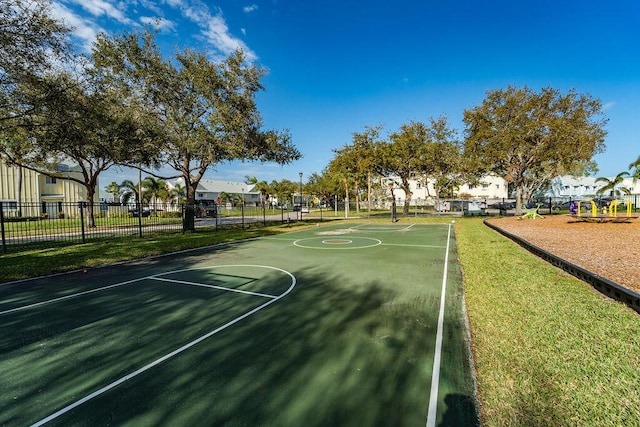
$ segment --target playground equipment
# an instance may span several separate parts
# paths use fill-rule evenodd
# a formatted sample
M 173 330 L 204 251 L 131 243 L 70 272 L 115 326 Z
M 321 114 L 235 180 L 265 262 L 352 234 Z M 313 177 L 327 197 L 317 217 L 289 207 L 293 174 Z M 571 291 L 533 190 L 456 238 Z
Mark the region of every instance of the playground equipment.
M 529 219 L 544 218 L 544 216 L 540 215 L 538 212 L 538 210 L 542 204 L 543 203 L 537 203 L 535 208 L 525 209 L 525 213 L 521 216 L 521 219 Z
M 575 213 L 570 215 L 581 221 L 594 222 L 629 222 L 639 216 L 632 214 L 632 202 L 621 200 L 614 200 L 607 206 L 603 206 L 601 213 L 593 200 L 582 200 L 577 203 L 577 208 Z M 586 211 L 584 216 L 581 207 L 583 203 L 591 204 L 590 215 L 588 215 L 589 211 Z M 618 216 L 618 206 L 622 204 L 626 205 L 626 214 Z

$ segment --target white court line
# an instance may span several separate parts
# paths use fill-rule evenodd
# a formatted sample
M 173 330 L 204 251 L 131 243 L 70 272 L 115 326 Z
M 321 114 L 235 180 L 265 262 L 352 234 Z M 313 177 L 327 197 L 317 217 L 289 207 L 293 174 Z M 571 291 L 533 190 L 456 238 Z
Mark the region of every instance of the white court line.
M 64 296 L 23 306 L 18 307 L 4 311 L 0 311 L 0 315 L 2 315 L 32 308 L 56 302 L 64 300 L 70 299 L 89 294 L 133 283 L 139 281 L 144 280 L 149 278 L 151 276 L 146 276 L 148 277 L 143 277 L 98 288 Z
M 437 410 L 439 383 L 439 377 L 440 369 L 443 334 L 443 327 L 445 308 L 445 299 L 448 269 L 449 248 L 451 231 L 451 225 L 449 225 L 447 237 L 447 243 L 444 264 L 444 268 L 441 293 L 440 305 L 437 329 L 435 351 L 429 404 L 426 425 L 426 427 L 435 427 L 437 419 Z
M 350 227 L 349 230 L 356 232 L 363 232 L 384 233 L 388 233 L 408 231 L 416 224 L 412 224 L 408 226 L 396 226 L 398 227 L 390 226 L 381 226 L 375 223 L 364 223 L 366 224 L 361 224 Z M 372 228 L 365 228 L 370 227 Z
M 357 237 L 358 239 L 365 240 L 369 240 L 374 241 L 374 243 L 365 245 L 358 246 L 340 247 L 324 247 L 308 246 L 299 242 L 305 242 L 303 241 L 314 240 L 316 241 L 320 239 L 320 237 L 312 237 L 310 238 L 299 239 L 293 242 L 293 245 L 302 248 L 312 249 L 331 250 L 352 250 L 368 248 L 378 246 L 383 243 L 378 239 L 367 237 Z
M 43 419 L 33 424 L 32 427 L 37 427 L 45 424 L 98 396 L 139 375 L 171 358 L 235 324 L 272 304 L 287 295 L 295 288 L 296 282 L 295 276 L 291 273 L 285 270 L 279 268 L 267 266 L 253 266 L 267 268 L 283 272 L 291 277 L 292 283 L 288 289 L 283 293 L 246 313 L 194 340 L 135 371 L 128 374 L 81 399 L 63 408 Z
M 392 246 L 411 247 L 432 248 L 436 248 L 441 249 L 446 247 L 447 246 L 435 245 L 427 245 L 407 244 L 397 244 L 387 243 L 383 243 L 380 245 L 387 246 Z
M 223 287 L 219 286 L 181 280 L 160 278 L 160 277 L 151 276 L 149 279 L 153 280 L 183 284 L 187 285 L 196 286 L 215 289 L 220 290 L 245 294 L 249 295 L 262 297 L 269 298 L 277 298 L 277 296 L 266 294 L 254 292 L 247 291 L 236 289 Z

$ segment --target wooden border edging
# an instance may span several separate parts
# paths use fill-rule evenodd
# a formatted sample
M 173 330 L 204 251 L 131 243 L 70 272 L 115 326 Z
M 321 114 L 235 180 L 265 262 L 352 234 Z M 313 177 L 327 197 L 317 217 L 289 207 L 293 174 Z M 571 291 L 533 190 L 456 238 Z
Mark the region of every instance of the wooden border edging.
M 499 227 L 484 220 L 484 224 L 512 240 L 532 253 L 555 266 L 563 270 L 579 279 L 588 283 L 601 293 L 613 299 L 623 303 L 640 313 L 640 295 L 612 281 L 591 272 L 581 267 L 569 262 L 538 247 L 504 230 Z

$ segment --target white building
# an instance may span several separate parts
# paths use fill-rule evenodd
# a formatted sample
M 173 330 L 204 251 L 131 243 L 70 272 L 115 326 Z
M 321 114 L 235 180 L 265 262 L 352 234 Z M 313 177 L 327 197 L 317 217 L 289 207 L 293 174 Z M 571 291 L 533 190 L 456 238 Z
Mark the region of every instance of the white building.
M 21 211 L 22 215 L 33 216 L 46 215 L 50 218 L 54 218 L 60 214 L 72 215 L 76 213 L 76 204 L 80 201 L 88 201 L 86 187 L 75 181 L 68 179 L 51 177 L 28 169 L 6 164 L 0 159 L 0 200 L 4 212 L 15 214 L 18 210 L 18 205 L 25 205 Z M 60 175 L 82 180 L 83 176 L 79 168 L 59 163 L 57 171 Z M 93 202 L 98 202 L 97 191 Z M 98 182 L 95 189 L 99 188 Z
M 482 201 L 489 199 L 499 199 L 508 198 L 508 184 L 503 178 L 492 175 L 489 175 L 482 178 L 477 185 L 462 184 L 454 193 L 454 198 L 458 198 L 463 194 L 466 199 Z M 435 200 L 435 191 L 432 180 L 427 180 L 426 185 L 423 181 L 415 180 L 409 180 L 409 187 L 411 194 L 411 204 L 424 205 L 432 205 Z M 395 182 L 394 189 L 394 196 L 398 204 L 403 204 L 406 198 L 405 192 L 397 184 L 400 180 L 396 178 L 385 178 L 381 181 L 383 186 L 387 186 L 389 182 Z
M 550 189 L 545 193 L 545 197 L 569 199 L 586 199 L 593 198 L 598 192 L 598 190 L 606 185 L 606 183 L 600 182 L 595 182 L 597 178 L 593 177 L 584 177 L 562 176 L 552 180 Z M 640 194 L 640 184 L 632 178 L 625 178 L 619 187 L 624 187 L 630 190 L 632 194 Z M 612 181 L 613 177 L 606 177 Z M 602 196 L 607 196 L 610 194 L 602 194 Z
M 220 180 L 212 180 L 202 179 L 199 183 L 196 192 L 196 202 L 214 202 L 219 203 L 222 201 L 219 199 L 221 192 L 231 196 L 238 196 L 248 205 L 257 206 L 260 202 L 260 192 L 254 191 L 254 185 L 241 182 L 237 182 Z M 175 182 L 184 186 L 184 180 L 180 178 Z

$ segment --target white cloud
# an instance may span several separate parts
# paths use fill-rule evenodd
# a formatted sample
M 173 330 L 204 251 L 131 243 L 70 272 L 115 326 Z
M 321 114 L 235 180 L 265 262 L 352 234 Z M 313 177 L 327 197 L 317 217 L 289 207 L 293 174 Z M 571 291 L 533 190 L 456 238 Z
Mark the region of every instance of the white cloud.
M 184 16 L 200 26 L 202 35 L 206 38 L 208 42 L 225 56 L 231 54 L 239 49 L 244 52 L 248 61 L 255 61 L 257 56 L 243 41 L 232 35 L 219 8 L 217 14 L 212 14 L 206 4 L 196 0 L 188 5 L 182 3 L 178 3 Z M 174 2 L 178 0 L 168 0 Z
M 155 14 L 159 16 L 163 14 L 162 12 L 162 8 L 157 5 L 153 0 L 140 0 L 140 5 L 141 5 L 145 8 L 151 11 Z
M 227 55 L 231 54 L 238 49 L 244 51 L 249 61 L 254 61 L 258 57 L 248 48 L 244 42 L 239 39 L 232 36 L 223 17 L 219 15 L 210 17 L 205 28 L 203 30 L 203 34 L 208 38 L 209 42 L 224 54 Z
M 251 5 L 243 7 L 243 11 L 246 13 L 250 13 L 258 9 L 259 8 L 258 5 L 254 4 Z
M 116 20 L 121 23 L 129 25 L 133 23 L 125 14 L 124 12 L 114 5 L 104 0 L 71 0 L 71 2 L 77 4 L 94 16 L 98 17 L 103 15 Z M 126 5 L 126 1 L 125 3 L 119 3 L 122 5 Z
M 68 26 L 72 28 L 72 34 L 82 41 L 82 46 L 85 51 L 89 52 L 96 38 L 97 34 L 105 31 L 94 22 L 80 17 L 64 6 L 54 1 L 51 6 L 51 12 L 54 18 L 63 22 Z
M 616 103 L 612 101 L 605 103 L 602 107 L 603 111 L 607 111 L 615 106 Z
M 187 2 L 182 0 L 164 0 L 164 2 L 170 6 L 177 8 L 182 8 L 187 6 Z
M 170 32 L 174 30 L 177 26 L 175 22 L 158 17 L 151 17 L 141 16 L 139 19 L 143 24 L 152 26 L 159 31 L 164 32 Z
M 175 19 L 171 20 L 163 19 L 163 15 L 168 15 L 169 11 L 161 10 L 168 6 L 179 10 L 183 17 L 195 23 L 199 29 L 200 37 L 205 39 L 207 44 L 214 50 L 225 56 L 232 54 L 237 50 L 242 50 L 245 54 L 247 60 L 251 62 L 257 60 L 257 56 L 242 40 L 231 33 L 224 18 L 222 11 L 218 7 L 214 12 L 201 0 L 163 0 L 156 2 L 149 0 L 139 0 L 141 3 L 116 0 L 57 0 L 52 2 L 52 12 L 56 18 L 61 20 L 74 29 L 73 33 L 75 37 L 81 39 L 85 50 L 89 51 L 97 35 L 101 32 L 106 32 L 91 16 L 98 18 L 106 17 L 126 26 L 137 26 L 139 22 L 152 25 L 161 31 L 170 31 L 177 30 L 178 24 Z M 147 16 L 139 16 L 135 22 L 126 15 L 126 7 L 135 3 L 152 11 L 158 18 Z M 73 4 L 88 12 L 86 17 L 77 14 L 70 7 L 66 7 L 63 3 Z M 245 29 L 240 29 L 241 34 L 246 34 Z

